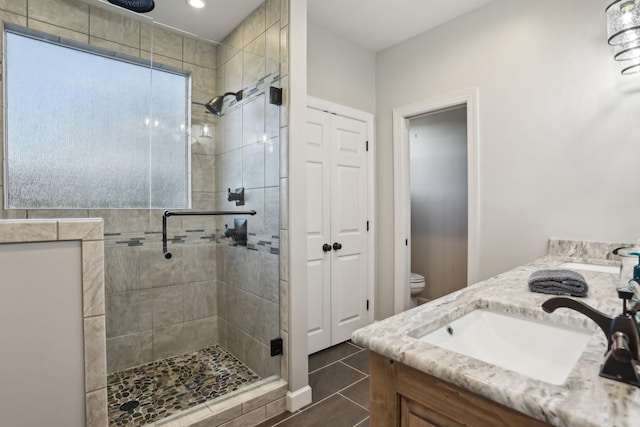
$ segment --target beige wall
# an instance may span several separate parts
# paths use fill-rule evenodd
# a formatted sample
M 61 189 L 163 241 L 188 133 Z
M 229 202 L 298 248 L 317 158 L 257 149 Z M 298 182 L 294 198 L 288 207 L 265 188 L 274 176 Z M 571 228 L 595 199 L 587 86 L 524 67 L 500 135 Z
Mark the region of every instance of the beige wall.
M 640 108 L 638 79 L 621 76 L 606 40 L 606 23 L 602 4 L 597 2 L 540 0 L 535 2 L 514 0 L 495 2 L 377 54 L 376 81 L 377 109 L 377 158 L 378 224 L 377 236 L 378 246 L 378 317 L 385 317 L 393 313 L 393 245 L 385 243 L 393 241 L 393 186 L 392 109 L 472 87 L 479 88 L 479 246 L 477 254 L 480 278 L 485 278 L 544 255 L 549 237 L 603 241 L 630 241 L 638 232 L 637 212 L 640 208 L 640 202 L 625 178 L 636 176 L 640 147 L 640 130 L 633 120 Z

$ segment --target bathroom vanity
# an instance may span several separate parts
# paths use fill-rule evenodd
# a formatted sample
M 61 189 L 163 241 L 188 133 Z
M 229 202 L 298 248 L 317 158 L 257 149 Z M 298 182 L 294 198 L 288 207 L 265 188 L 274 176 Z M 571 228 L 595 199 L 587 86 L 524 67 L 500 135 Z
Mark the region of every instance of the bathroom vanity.
M 589 283 L 589 295 L 579 300 L 612 317 L 618 315 L 623 307 L 615 289 L 620 285 L 618 275 L 610 271 L 615 262 L 602 259 L 550 255 L 439 299 L 358 330 L 352 335 L 353 342 L 371 349 L 370 425 L 379 427 L 400 426 L 462 425 L 479 426 L 636 426 L 640 417 L 640 388 L 602 378 L 598 374 L 607 346 L 606 338 L 598 326 L 584 315 L 569 309 L 559 309 L 550 314 L 544 312 L 540 304 L 554 296 L 529 292 L 527 281 L 529 275 L 538 269 L 557 268 L 565 262 L 594 265 L 593 270 L 578 270 Z M 506 329 L 493 335 L 507 335 L 506 340 L 521 348 L 492 363 L 482 360 L 484 355 L 471 357 L 462 350 L 453 351 L 444 345 L 431 344 L 425 337 L 441 329 L 454 336 L 457 330 L 457 320 L 472 312 L 485 310 L 547 327 L 569 331 L 570 335 L 586 334 L 573 359 L 563 350 L 540 356 L 511 367 L 509 363 L 525 357 L 539 347 L 576 346 L 563 338 L 546 338 L 544 330 L 528 343 L 517 339 L 521 326 L 508 320 Z M 469 348 L 483 348 L 491 355 L 490 337 L 480 336 Z M 477 334 L 495 327 L 489 323 L 478 330 Z M 532 367 L 540 358 L 548 358 L 539 365 Z

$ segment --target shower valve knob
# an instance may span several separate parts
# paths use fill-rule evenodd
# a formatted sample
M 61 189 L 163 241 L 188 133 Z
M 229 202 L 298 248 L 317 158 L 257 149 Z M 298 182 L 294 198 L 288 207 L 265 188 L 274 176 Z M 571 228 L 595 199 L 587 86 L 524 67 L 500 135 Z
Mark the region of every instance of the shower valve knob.
M 333 244 L 333 248 L 334 250 L 338 250 L 342 249 L 342 245 L 340 243 L 336 242 Z
M 324 252 L 328 252 L 332 250 L 332 249 L 331 245 L 330 245 L 326 243 L 324 245 L 323 243 L 322 249 Z

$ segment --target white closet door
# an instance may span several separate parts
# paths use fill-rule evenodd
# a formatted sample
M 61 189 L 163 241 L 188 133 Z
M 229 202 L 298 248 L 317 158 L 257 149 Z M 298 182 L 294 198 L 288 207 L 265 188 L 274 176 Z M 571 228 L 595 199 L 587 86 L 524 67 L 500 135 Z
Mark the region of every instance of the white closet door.
M 367 302 L 368 296 L 368 254 L 367 249 L 368 183 L 366 143 L 367 127 L 365 123 L 309 108 L 307 114 L 306 150 L 307 192 L 307 273 L 308 295 L 308 345 L 310 354 L 350 339 L 352 332 L 369 323 Z
M 350 339 L 352 332 L 368 324 L 367 301 L 368 290 L 367 261 L 367 205 L 367 157 L 366 150 L 367 130 L 366 123 L 334 115 L 331 119 L 331 233 L 333 248 L 331 259 L 331 318 L 332 344 L 336 344 Z
M 308 311 L 308 345 L 310 354 L 331 346 L 331 261 L 331 252 L 323 252 L 323 244 L 331 244 L 330 227 L 331 190 L 330 157 L 330 124 L 331 116 L 323 112 L 307 108 L 307 127 L 306 136 L 307 158 L 306 162 L 307 184 L 307 257 Z

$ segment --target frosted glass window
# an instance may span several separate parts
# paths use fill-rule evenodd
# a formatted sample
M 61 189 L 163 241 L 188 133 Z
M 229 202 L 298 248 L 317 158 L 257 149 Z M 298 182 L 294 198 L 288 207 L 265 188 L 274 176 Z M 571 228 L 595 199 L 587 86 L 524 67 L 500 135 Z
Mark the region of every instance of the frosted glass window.
M 6 78 L 5 157 L 6 206 L 10 208 L 90 208 L 187 208 L 189 204 L 189 178 L 190 156 L 188 139 L 190 75 L 158 69 L 146 64 L 106 56 L 92 47 L 48 37 L 35 37 L 29 29 L 24 33 L 6 30 Z

